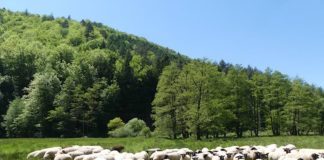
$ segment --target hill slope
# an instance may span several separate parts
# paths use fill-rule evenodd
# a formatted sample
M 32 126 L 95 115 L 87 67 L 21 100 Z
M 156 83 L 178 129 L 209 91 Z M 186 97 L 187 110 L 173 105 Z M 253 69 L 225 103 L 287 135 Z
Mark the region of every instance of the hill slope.
M 117 31 L 104 25 L 86 20 L 79 22 L 65 18 L 54 19 L 53 16 L 44 16 L 13 12 L 2 9 L 0 13 L 0 86 L 1 92 L 0 115 L 4 115 L 7 111 L 9 102 L 16 98 L 22 98 L 28 108 L 33 108 L 31 112 L 38 110 L 42 110 L 40 121 L 35 119 L 30 126 L 35 129 L 36 124 L 43 126 L 47 124 L 67 121 L 55 119 L 50 120 L 45 118 L 49 115 L 48 111 L 52 110 L 58 106 L 62 107 L 60 111 L 73 113 L 70 121 L 61 125 L 73 127 L 77 132 L 66 136 L 81 136 L 81 131 L 90 136 L 105 136 L 106 132 L 106 121 L 118 115 L 125 120 L 135 117 L 141 118 L 151 125 L 151 106 L 159 76 L 163 68 L 172 61 L 186 61 L 187 58 L 171 50 L 149 42 L 143 38 L 138 37 Z M 50 133 L 42 133 L 48 136 L 58 136 L 48 126 L 43 129 Z M 22 133 L 16 136 L 31 136 L 35 133 Z M 85 130 L 78 127 L 85 122 Z M 1 129 L 0 136 L 5 136 L 5 131 Z M 95 104 L 84 104 L 93 100 Z M 41 96 L 48 93 L 47 97 Z M 71 100 L 70 103 L 64 100 Z M 72 97 L 63 97 L 68 95 Z M 109 90 L 105 90 L 108 86 Z
M 78 137 L 83 136 L 102 137 L 107 135 L 107 122 L 116 117 L 121 117 L 125 122 L 136 117 L 144 120 L 153 129 L 153 119 L 156 133 L 174 138 L 196 136 L 199 140 L 203 135 L 207 138 L 236 133 L 237 137 L 242 137 L 244 133 L 249 131 L 251 135 L 261 135 L 261 131 L 268 131 L 275 135 L 290 134 L 294 135 L 309 134 L 324 134 L 324 89 L 308 84 L 301 79 L 291 79 L 287 76 L 277 71 L 266 70 L 262 72 L 255 68 L 236 66 L 221 61 L 217 63 L 212 63 L 207 60 L 193 60 L 171 50 L 152 43 L 142 38 L 120 32 L 99 23 L 83 20 L 79 22 L 66 18 L 55 18 L 50 15 L 41 16 L 24 12 L 13 12 L 3 9 L 0 13 L 0 137 Z

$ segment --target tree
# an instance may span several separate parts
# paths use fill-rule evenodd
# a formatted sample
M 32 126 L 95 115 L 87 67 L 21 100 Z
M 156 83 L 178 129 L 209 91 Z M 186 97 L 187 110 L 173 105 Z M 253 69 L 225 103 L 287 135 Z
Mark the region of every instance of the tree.
M 85 29 L 84 36 L 88 39 L 86 40 L 90 40 L 94 38 L 94 28 L 91 22 L 86 22 L 85 25 Z
M 287 97 L 290 91 L 291 84 L 287 76 L 282 74 L 281 73 L 277 71 L 273 72 L 269 69 L 267 69 L 265 73 L 266 79 L 266 83 L 264 93 L 264 102 L 269 111 L 268 117 L 267 118 L 268 124 L 270 124 L 273 135 L 281 135 L 282 125 L 284 123 L 282 115 L 283 115 L 283 109 L 287 102 Z
M 188 120 L 188 125 L 191 131 L 195 133 L 197 140 L 200 140 L 203 132 L 207 128 L 203 128 L 204 124 L 206 121 L 207 108 L 210 104 L 212 99 L 217 91 L 217 78 L 219 78 L 219 73 L 216 66 L 214 66 L 209 62 L 205 60 L 197 60 L 191 62 L 184 66 L 183 70 L 180 76 L 182 80 L 186 80 L 179 83 L 182 85 L 185 85 L 186 89 L 183 96 L 187 96 L 190 97 L 188 103 L 189 109 L 186 116 L 190 117 Z
M 14 92 L 15 90 L 14 81 L 13 83 L 12 77 L 8 76 L 1 76 L 1 72 L 0 74 L 0 124 L 4 120 L 2 115 L 5 115 L 7 111 L 9 103 L 16 97 L 13 96 L 15 96 Z M 4 137 L 6 136 L 5 129 L 0 125 L 0 137 Z
M 264 95 L 266 87 L 267 80 L 264 74 L 260 73 L 257 73 L 252 76 L 251 85 L 252 96 L 251 111 L 250 111 L 253 118 L 253 130 L 255 135 L 258 136 L 260 131 L 262 127 L 262 124 L 265 123 L 265 119 L 261 119 L 265 117 L 260 115 L 265 115 L 268 113 L 264 103 Z
M 22 113 L 19 117 L 23 125 L 20 129 L 22 130 L 23 136 L 35 136 L 35 132 L 38 134 L 36 136 L 44 137 L 42 136 L 54 136 L 50 133 L 52 133 L 52 124 L 47 121 L 48 112 L 54 108 L 53 102 L 56 94 L 60 91 L 60 82 L 55 73 L 50 71 L 42 74 L 36 74 L 34 79 L 27 90 L 28 94 L 25 96 L 23 98 L 26 106 Z
M 69 21 L 66 19 L 64 19 L 60 24 L 62 28 L 69 28 Z
M 12 54 L 11 53 L 7 54 L 4 55 L 5 70 L 5 74 L 11 76 L 13 80 L 15 88 L 15 92 L 18 96 L 22 96 L 24 94 L 23 89 L 28 86 L 28 85 L 31 81 L 33 78 L 33 76 L 36 71 L 36 65 L 35 63 L 36 55 L 27 51 L 28 50 L 21 50 L 20 52 Z
M 309 121 L 308 116 L 308 114 L 312 116 L 317 113 L 319 113 L 317 111 L 313 109 L 314 103 L 314 96 L 312 91 L 311 93 L 310 87 L 306 84 L 300 79 L 295 79 L 292 84 L 292 89 L 288 97 L 288 101 L 285 108 L 287 117 L 287 128 L 289 131 L 291 135 L 301 135 L 303 130 L 303 120 L 304 122 Z M 304 127 L 307 127 L 307 125 L 305 126 Z
M 153 103 L 152 101 L 153 109 L 152 118 L 155 120 L 154 125 L 156 128 L 155 130 L 161 134 L 165 133 L 170 136 L 171 134 L 175 140 L 179 131 L 179 120 L 177 116 L 180 107 L 177 101 L 178 96 L 179 92 L 177 81 L 179 75 L 181 70 L 176 63 L 171 63 L 169 66 L 165 67 L 160 77 L 159 82 L 157 88 L 157 92 L 155 96 Z M 171 131 L 171 133 L 168 132 Z
M 235 120 L 232 126 L 234 126 L 235 132 L 238 138 L 243 136 L 243 132 L 247 130 L 248 129 L 250 129 L 251 119 L 248 113 L 249 113 L 249 96 L 250 90 L 247 73 L 245 72 L 241 66 L 236 66 L 232 68 L 228 71 L 227 78 L 227 85 L 229 86 L 228 91 L 228 96 L 226 101 L 228 102 L 228 106 L 233 112 L 235 116 Z
M 6 114 L 4 117 L 4 121 L 1 125 L 6 128 L 6 135 L 10 137 L 16 137 L 20 136 L 19 133 L 20 131 L 19 124 L 17 124 L 17 118 L 22 112 L 25 108 L 25 105 L 23 101 L 19 98 L 18 98 L 14 100 L 10 103 L 9 109 L 8 109 Z

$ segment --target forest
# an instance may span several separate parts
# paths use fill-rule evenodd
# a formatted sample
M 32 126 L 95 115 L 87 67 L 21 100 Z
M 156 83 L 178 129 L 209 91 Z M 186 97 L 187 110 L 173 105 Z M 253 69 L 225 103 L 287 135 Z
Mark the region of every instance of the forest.
M 55 17 L 51 15 L 30 14 L 27 10 L 23 12 L 14 12 L 4 9 L 0 10 L 0 137 L 106 137 L 108 132 L 107 122 L 119 116 L 123 121 L 128 121 L 134 118 L 142 119 L 148 126 L 154 135 L 175 138 L 185 138 L 194 137 L 198 139 L 224 137 L 231 133 L 241 138 L 246 131 L 253 136 L 259 136 L 260 132 L 269 131 L 273 135 L 306 135 L 313 134 L 324 135 L 324 90 L 299 78 L 292 78 L 280 72 L 269 69 L 262 71 L 249 66 L 245 67 L 228 63 L 221 60 L 215 62 L 205 59 L 191 59 L 171 49 L 152 43 L 143 38 L 122 32 L 99 23 L 88 20 L 75 21 L 68 17 Z

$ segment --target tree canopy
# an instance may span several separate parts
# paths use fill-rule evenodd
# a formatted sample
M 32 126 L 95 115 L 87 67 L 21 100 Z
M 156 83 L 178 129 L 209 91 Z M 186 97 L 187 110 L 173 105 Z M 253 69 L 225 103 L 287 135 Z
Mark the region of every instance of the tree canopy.
M 198 139 L 223 136 L 233 133 L 240 137 L 247 133 L 257 136 L 263 131 L 271 131 L 273 135 L 289 134 L 293 135 L 314 134 L 324 134 L 324 90 L 308 83 L 299 78 L 292 79 L 278 71 L 267 70 L 263 72 L 249 66 L 245 67 L 228 63 L 222 60 L 218 63 L 203 59 L 191 59 L 172 50 L 147 41 L 143 38 L 121 32 L 99 23 L 88 20 L 77 21 L 62 17 L 56 18 L 52 15 L 39 15 L 26 12 L 14 12 L 4 9 L 0 10 L 0 137 L 79 137 L 83 136 L 98 137 L 107 136 L 108 131 L 111 135 L 120 136 L 129 135 L 133 136 L 142 135 L 148 136 L 152 129 L 156 135 L 174 138 L 194 136 Z M 107 123 L 117 117 L 129 123 L 124 125 L 119 120 L 111 121 L 112 128 L 108 129 Z

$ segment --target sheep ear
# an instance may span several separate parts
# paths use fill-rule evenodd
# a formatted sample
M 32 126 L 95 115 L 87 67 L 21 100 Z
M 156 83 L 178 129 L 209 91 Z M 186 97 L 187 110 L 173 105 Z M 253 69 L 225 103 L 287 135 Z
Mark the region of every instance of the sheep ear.
M 258 150 L 254 147 L 252 147 L 251 150 Z

